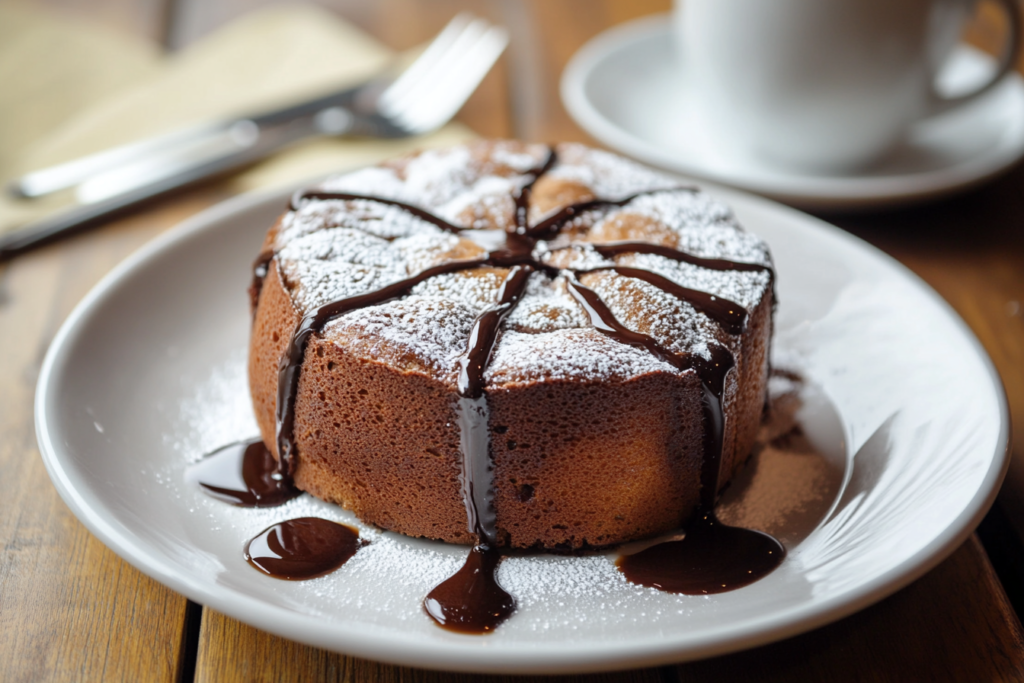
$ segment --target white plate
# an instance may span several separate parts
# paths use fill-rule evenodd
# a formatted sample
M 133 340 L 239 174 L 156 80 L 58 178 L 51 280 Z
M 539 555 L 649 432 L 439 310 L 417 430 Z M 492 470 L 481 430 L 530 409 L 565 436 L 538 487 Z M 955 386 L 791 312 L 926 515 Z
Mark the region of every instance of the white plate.
M 779 269 L 776 351 L 799 364 L 828 399 L 811 399 L 804 424 L 838 474 L 835 492 L 826 490 L 810 528 L 781 528 L 790 553 L 780 569 L 752 586 L 716 596 L 676 596 L 627 584 L 613 568 L 611 556 L 510 558 L 501 566 L 502 580 L 520 600 L 520 610 L 490 637 L 449 634 L 431 624 L 419 604 L 430 587 L 460 565 L 464 549 L 363 529 L 373 542 L 338 572 L 310 582 L 276 581 L 253 570 L 242 559 L 243 542 L 273 522 L 308 513 L 352 522 L 346 512 L 303 496 L 282 508 L 258 511 L 234 508 L 206 496 L 185 482 L 186 463 L 212 448 L 255 432 L 242 371 L 249 328 L 246 285 L 265 230 L 286 204 L 285 195 L 241 197 L 203 213 L 161 237 L 121 264 L 84 299 L 57 334 L 43 365 L 35 404 L 40 449 L 56 488 L 78 518 L 109 547 L 147 574 L 189 598 L 265 630 L 313 645 L 393 663 L 454 670 L 531 673 L 585 671 L 652 665 L 714 655 L 780 639 L 842 617 L 884 597 L 930 569 L 963 541 L 989 507 L 1006 467 L 1008 413 L 996 372 L 969 330 L 937 295 L 901 266 L 853 237 L 805 215 L 757 198 L 724 191 L 743 223 L 769 240 Z
M 673 47 L 669 15 L 654 15 L 613 28 L 588 42 L 572 59 L 564 72 L 561 85 L 562 99 L 569 113 L 584 130 L 611 148 L 659 167 L 753 191 L 799 207 L 825 209 L 866 208 L 918 201 L 972 186 L 1006 169 L 1024 155 L 1024 80 L 1016 73 L 973 104 L 914 126 L 908 141 L 872 169 L 856 175 L 834 175 L 788 171 L 749 157 L 732 145 L 727 131 L 712 131 L 700 114 L 699 105 L 687 90 Z M 994 68 L 994 60 L 978 51 L 962 45 L 954 55 L 940 80 L 949 91 L 961 91 L 986 78 Z

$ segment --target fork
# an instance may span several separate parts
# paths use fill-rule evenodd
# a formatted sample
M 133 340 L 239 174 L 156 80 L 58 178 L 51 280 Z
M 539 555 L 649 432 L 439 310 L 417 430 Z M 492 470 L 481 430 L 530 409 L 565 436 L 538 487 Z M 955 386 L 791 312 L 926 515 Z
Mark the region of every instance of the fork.
M 274 111 L 187 128 L 78 159 L 27 174 L 9 185 L 8 192 L 28 200 L 72 187 L 79 205 L 63 213 L 25 226 L 0 238 L 0 261 L 145 200 L 248 165 L 284 147 L 308 137 L 350 135 L 391 138 L 423 134 L 442 126 L 459 110 L 502 53 L 509 39 L 506 30 L 463 12 L 451 20 L 414 63 L 392 82 L 379 79 Z

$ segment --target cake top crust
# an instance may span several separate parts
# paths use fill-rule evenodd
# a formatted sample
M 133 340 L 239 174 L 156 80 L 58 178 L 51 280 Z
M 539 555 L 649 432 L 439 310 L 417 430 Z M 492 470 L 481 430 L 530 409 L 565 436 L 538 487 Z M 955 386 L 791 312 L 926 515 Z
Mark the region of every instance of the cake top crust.
M 578 281 L 598 294 L 618 321 L 631 330 L 649 335 L 670 351 L 708 356 L 708 344 L 715 341 L 736 352 L 740 338 L 686 301 L 645 280 L 620 274 L 624 268 L 643 269 L 688 289 L 705 292 L 753 310 L 771 286 L 770 270 L 716 270 L 650 253 L 603 255 L 593 246 L 628 241 L 661 245 L 703 258 L 772 266 L 766 243 L 741 229 L 729 209 L 702 192 L 616 155 L 574 144 L 555 145 L 555 163 L 538 179 L 532 171 L 544 164 L 551 147 L 511 141 L 485 141 L 448 149 L 427 151 L 326 180 L 316 190 L 393 200 L 415 207 L 460 229 L 456 234 L 403 207 L 370 199 L 299 198 L 269 238 L 279 272 L 299 317 L 333 301 L 365 294 L 439 264 L 480 258 L 500 247 L 516 224 L 516 196 L 532 182 L 525 224 L 533 227 L 570 206 L 599 199 L 623 204 L 582 206 L 555 236 L 535 243 L 532 257 L 548 269 L 532 273 L 518 304 L 504 320 L 484 378 L 488 388 L 538 381 L 623 381 L 652 372 L 680 372 L 644 349 L 617 342 L 593 328 L 590 317 L 567 289 L 567 278 L 578 277 Z M 486 266 L 435 276 L 415 286 L 407 296 L 348 312 L 326 324 L 321 335 L 359 357 L 387 363 L 403 371 L 422 373 L 454 385 L 475 319 L 495 302 L 510 269 Z M 608 266 L 620 267 L 620 271 L 580 272 Z

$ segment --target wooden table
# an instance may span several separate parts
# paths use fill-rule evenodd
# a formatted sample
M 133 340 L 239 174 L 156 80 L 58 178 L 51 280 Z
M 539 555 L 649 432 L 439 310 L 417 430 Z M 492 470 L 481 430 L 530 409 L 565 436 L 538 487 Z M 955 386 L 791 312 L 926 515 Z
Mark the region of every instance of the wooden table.
M 3 514 L 0 518 L 0 679 L 7 681 L 66 680 L 330 681 L 454 681 L 486 678 L 394 667 L 326 652 L 272 636 L 190 602 L 136 571 L 97 541 L 68 511 L 50 484 L 37 452 L 31 401 L 42 358 L 54 334 L 71 309 L 112 266 L 156 234 L 228 195 L 224 185 L 211 184 L 141 208 L 131 215 L 0 266 L 0 462 L 6 475 L 0 481 Z M 808 634 L 746 652 L 678 666 L 572 678 L 592 681 L 873 680 L 1024 680 L 1024 633 L 1007 593 L 1019 597 L 1020 543 L 999 510 L 982 526 L 982 536 L 1003 574 L 1001 582 L 978 536 L 973 536 L 946 561 L 912 585 L 863 612 Z M 1001 371 L 1017 424 L 1024 422 L 1024 169 L 1020 166 L 999 180 L 967 194 L 923 207 L 855 216 L 824 216 L 897 257 L 936 288 L 971 325 Z M 614 23 L 668 8 L 668 0 L 533 0 L 526 2 L 435 0 L 390 0 L 372 3 L 336 0 L 328 4 L 394 48 L 406 48 L 430 37 L 458 9 L 467 8 L 507 25 L 514 35 L 511 50 L 459 117 L 483 135 L 540 140 L 589 140 L 562 111 L 556 82 L 568 58 L 588 39 Z M 114 27 L 182 45 L 253 4 L 237 0 L 205 1 L 35 0 L 73 16 L 88 16 Z M 988 15 L 972 36 L 984 46 L 996 43 L 999 22 Z M 1024 443 L 1019 435 L 1012 446 L 1018 458 L 1024 458 Z

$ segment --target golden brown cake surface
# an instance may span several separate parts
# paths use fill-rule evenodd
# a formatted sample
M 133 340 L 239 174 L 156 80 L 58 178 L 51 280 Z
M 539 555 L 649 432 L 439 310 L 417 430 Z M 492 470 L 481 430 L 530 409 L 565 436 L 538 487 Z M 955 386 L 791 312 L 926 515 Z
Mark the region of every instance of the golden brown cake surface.
M 673 179 L 607 153 L 572 144 L 557 145 L 555 163 L 538 178 L 531 174 L 550 155 L 548 146 L 499 141 L 425 152 L 328 180 L 316 189 L 401 201 L 465 230 L 454 234 L 399 206 L 369 199 L 301 199 L 268 234 L 264 250 L 274 254 L 256 304 L 250 352 L 250 386 L 263 438 L 274 453 L 278 366 L 299 320 L 327 303 L 371 292 L 438 264 L 483 257 L 501 247 L 507 230 L 515 229 L 515 198 L 532 180 L 525 225 L 536 225 L 568 206 L 599 199 L 636 198 L 621 204 L 585 204 L 559 232 L 535 242 L 532 259 L 546 267 L 531 272 L 523 296 L 503 321 L 484 376 L 491 489 L 499 544 L 517 547 L 575 548 L 610 545 L 678 528 L 698 503 L 704 447 L 701 381 L 693 370 L 682 371 L 643 348 L 623 343 L 597 329 L 567 285 L 570 278 L 597 293 L 618 322 L 680 356 L 707 357 L 710 343 L 730 350 L 736 367 L 726 378 L 721 486 L 729 480 L 751 449 L 764 403 L 772 309 L 771 273 L 766 269 L 744 271 L 711 269 L 654 254 L 601 255 L 592 245 L 634 240 L 663 245 L 698 257 L 771 266 L 766 244 L 740 228 L 726 207 Z M 399 298 L 353 310 L 329 322 L 306 348 L 295 403 L 296 484 L 314 495 L 353 510 L 362 520 L 407 534 L 461 543 L 474 543 L 462 487 L 463 458 L 456 382 L 475 319 L 496 301 L 509 268 L 484 266 L 429 278 Z M 651 283 L 608 270 L 581 272 L 608 266 L 641 268 L 685 287 L 738 303 L 748 312 L 744 331 L 736 334 L 680 298 Z

